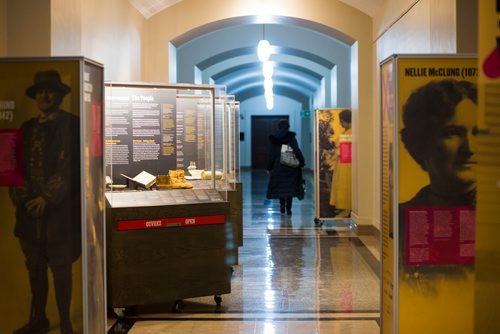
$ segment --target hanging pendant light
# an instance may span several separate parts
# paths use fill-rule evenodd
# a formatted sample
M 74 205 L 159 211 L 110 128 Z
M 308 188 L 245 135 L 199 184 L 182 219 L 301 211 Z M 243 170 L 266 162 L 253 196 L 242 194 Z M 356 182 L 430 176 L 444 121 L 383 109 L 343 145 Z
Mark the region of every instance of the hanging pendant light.
M 270 56 L 270 43 L 266 40 L 260 40 L 257 47 L 257 51 L 258 59 L 262 62 L 268 61 Z
M 273 86 L 273 82 L 272 77 L 274 69 L 274 64 L 268 61 L 270 57 L 271 51 L 271 46 L 269 42 L 265 38 L 265 25 L 263 25 L 263 35 L 262 40 L 259 41 L 257 48 L 257 54 L 259 61 L 263 63 L 262 66 L 262 71 L 264 78 L 264 92 L 266 104 L 266 108 L 271 111 L 274 107 Z
M 262 70 L 264 78 L 272 78 L 274 70 L 274 64 L 271 62 L 267 61 L 262 64 Z
M 257 48 L 257 53 L 259 61 L 264 62 L 269 60 L 271 49 L 270 43 L 265 38 L 265 25 L 263 25 L 263 36 L 262 40 L 259 41 Z

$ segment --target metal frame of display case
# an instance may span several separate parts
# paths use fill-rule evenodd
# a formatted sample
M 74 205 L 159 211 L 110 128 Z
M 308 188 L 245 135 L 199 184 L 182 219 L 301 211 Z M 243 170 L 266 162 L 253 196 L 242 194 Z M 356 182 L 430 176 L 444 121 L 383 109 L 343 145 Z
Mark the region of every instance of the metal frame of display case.
M 240 110 L 238 101 L 235 101 L 234 95 L 228 95 L 226 101 L 225 121 L 228 141 L 227 150 L 227 166 L 229 182 L 231 189 L 227 193 L 227 198 L 231 205 L 231 212 L 234 237 L 234 242 L 236 247 L 235 258 L 235 264 L 238 264 L 238 247 L 243 246 L 243 229 L 242 206 L 242 185 L 239 172 L 240 163 L 239 158 L 239 148 L 240 144 L 239 135 L 239 114 Z

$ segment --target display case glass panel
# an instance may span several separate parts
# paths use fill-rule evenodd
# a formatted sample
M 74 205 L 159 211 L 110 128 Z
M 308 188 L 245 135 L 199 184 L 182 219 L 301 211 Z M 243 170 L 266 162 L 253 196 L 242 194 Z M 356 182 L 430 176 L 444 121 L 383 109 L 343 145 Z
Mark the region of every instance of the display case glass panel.
M 106 83 L 106 172 L 109 193 L 106 195 L 112 206 L 132 205 L 134 201 L 144 201 L 152 205 L 160 205 L 190 202 L 201 202 L 223 200 L 215 190 L 225 190 L 227 179 L 224 161 L 224 105 L 216 102 L 225 100 L 225 87 L 209 85 L 162 85 L 139 83 Z M 178 190 L 170 193 L 130 194 L 142 190 Z
M 240 176 L 239 145 L 240 141 L 239 134 L 239 102 L 235 100 L 235 96 L 229 95 L 226 102 L 226 125 L 228 139 L 227 150 L 227 167 L 228 181 L 233 189 L 235 183 L 240 181 Z

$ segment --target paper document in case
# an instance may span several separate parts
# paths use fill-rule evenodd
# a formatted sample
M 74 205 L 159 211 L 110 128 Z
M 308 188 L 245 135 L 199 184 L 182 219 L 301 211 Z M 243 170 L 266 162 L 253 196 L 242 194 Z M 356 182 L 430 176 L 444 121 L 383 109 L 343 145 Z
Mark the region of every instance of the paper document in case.
M 147 188 L 151 187 L 156 181 L 156 177 L 153 175 L 145 171 L 143 171 L 133 178 L 123 174 L 119 174 L 126 178 L 135 182 Z

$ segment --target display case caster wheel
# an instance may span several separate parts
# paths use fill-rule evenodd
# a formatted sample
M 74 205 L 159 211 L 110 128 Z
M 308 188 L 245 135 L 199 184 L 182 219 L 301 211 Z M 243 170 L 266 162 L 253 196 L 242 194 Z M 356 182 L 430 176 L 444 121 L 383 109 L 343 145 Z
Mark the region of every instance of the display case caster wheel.
M 183 305 L 182 300 L 177 300 L 174 302 L 173 311 L 175 313 L 180 313 Z
M 214 298 L 214 300 L 218 309 L 219 307 L 220 309 L 222 301 L 222 297 L 219 295 L 215 295 Z
M 113 311 L 115 314 L 119 319 L 123 319 L 125 316 L 125 308 L 113 308 Z
M 318 219 L 319 218 L 314 218 L 314 224 L 317 226 L 322 226 L 323 224 L 322 220 Z

